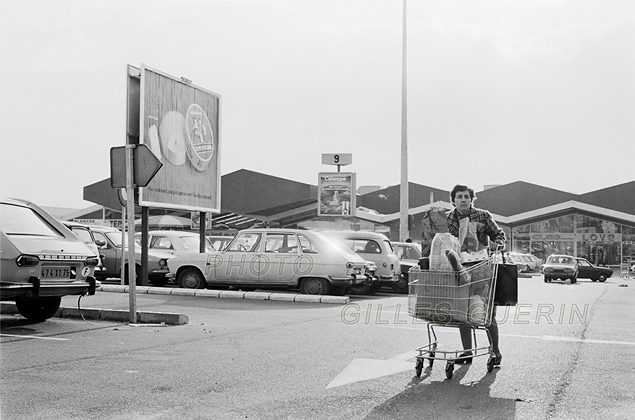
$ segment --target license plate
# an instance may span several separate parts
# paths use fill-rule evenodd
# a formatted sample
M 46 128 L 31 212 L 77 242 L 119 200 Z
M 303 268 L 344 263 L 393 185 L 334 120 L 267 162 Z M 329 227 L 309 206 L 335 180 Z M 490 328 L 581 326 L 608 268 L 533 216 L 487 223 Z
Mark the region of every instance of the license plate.
M 70 267 L 56 267 L 52 266 L 50 267 L 42 267 L 42 278 L 70 278 L 71 271 Z

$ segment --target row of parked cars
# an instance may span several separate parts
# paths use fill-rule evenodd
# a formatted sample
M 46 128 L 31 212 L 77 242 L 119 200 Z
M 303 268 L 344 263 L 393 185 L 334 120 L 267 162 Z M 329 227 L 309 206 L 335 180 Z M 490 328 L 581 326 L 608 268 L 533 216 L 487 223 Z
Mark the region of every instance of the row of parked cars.
M 181 231 L 150 231 L 148 239 L 148 280 L 152 285 L 162 286 L 173 280 L 179 287 L 197 289 L 209 287 L 251 290 L 264 287 L 295 288 L 306 294 L 372 294 L 384 288 L 399 293 L 408 293 L 408 271 L 418 264 L 421 254 L 418 243 L 390 242 L 383 234 L 360 231 L 325 231 L 282 229 L 245 229 L 233 237 L 209 237 L 205 239 L 205 253 L 200 253 L 200 234 Z M 0 219 L 2 229 L 1 300 L 14 300 L 19 311 L 29 319 L 45 319 L 53 315 L 59 306 L 61 296 L 93 294 L 99 280 L 121 276 L 123 263 L 124 279 L 128 272 L 126 265 L 127 236 L 114 227 L 86 225 L 59 221 L 34 204 L 27 201 L 2 199 Z M 521 271 L 543 270 L 545 280 L 587 278 L 602 282 L 612 275 L 612 269 L 593 266 L 585 260 L 568 256 L 550 256 L 542 267 L 534 256 L 509 252 L 506 259 L 518 265 Z M 141 275 L 141 234 L 137 233 L 134 245 L 137 277 Z

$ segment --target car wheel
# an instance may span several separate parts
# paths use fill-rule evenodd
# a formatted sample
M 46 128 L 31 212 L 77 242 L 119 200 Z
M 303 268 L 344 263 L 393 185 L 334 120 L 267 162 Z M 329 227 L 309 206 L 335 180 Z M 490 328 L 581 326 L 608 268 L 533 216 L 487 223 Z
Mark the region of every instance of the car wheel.
M 360 295 L 364 295 L 371 294 L 371 291 L 372 285 L 367 283 L 363 283 L 361 284 L 357 284 L 349 287 L 349 293 L 351 294 Z
M 152 285 L 158 287 L 162 287 L 166 285 L 168 283 L 169 279 L 165 278 L 151 278 L 150 281 Z
M 573 277 L 570 279 L 570 283 L 572 284 L 575 284 L 577 281 L 577 277 Z
M 398 294 L 408 294 L 408 276 L 407 274 L 403 274 L 403 276 L 400 280 L 399 282 L 393 284 L 393 291 Z
M 326 280 L 319 278 L 306 278 L 302 280 L 301 287 L 301 293 L 311 295 L 324 295 L 328 294 L 329 290 L 329 284 Z
M 204 278 L 199 271 L 193 268 L 187 268 L 182 271 L 178 276 L 178 285 L 180 288 L 197 289 L 202 289 L 206 287 L 206 282 Z
M 600 274 L 600 277 L 599 275 L 598 279 L 600 282 L 605 282 L 607 280 L 607 276 L 604 274 Z
M 29 320 L 34 321 L 43 321 L 53 316 L 58 309 L 61 303 L 61 296 L 56 297 L 36 298 L 27 298 L 16 300 L 16 308 L 20 314 Z
M 141 285 L 141 267 L 137 265 L 135 265 L 135 269 L 136 285 L 139 286 Z M 127 286 L 129 283 L 129 272 L 128 267 L 126 264 L 124 273 L 125 279 L 124 277 L 124 282 Z
M 544 282 L 546 283 L 550 282 L 550 279 L 546 276 L 544 276 Z
M 346 292 L 346 287 L 344 286 L 335 286 L 331 285 L 331 290 L 330 294 L 336 296 L 344 296 Z
M 593 282 L 597 282 L 598 279 L 596 278 L 592 278 L 591 281 Z

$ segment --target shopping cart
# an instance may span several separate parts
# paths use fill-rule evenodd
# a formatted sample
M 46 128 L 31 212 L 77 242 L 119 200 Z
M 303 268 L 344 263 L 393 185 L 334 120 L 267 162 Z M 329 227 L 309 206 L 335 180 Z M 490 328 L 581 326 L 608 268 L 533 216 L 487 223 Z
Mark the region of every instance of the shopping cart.
M 476 340 L 476 329 L 483 329 L 487 332 L 488 343 L 492 343 L 488 328 L 492 323 L 494 297 L 498 267 L 493 257 L 459 271 L 427 271 L 414 266 L 409 273 L 409 315 L 427 321 L 428 344 L 417 348 L 415 372 L 417 376 L 421 375 L 425 359 L 431 368 L 435 360 L 446 361 L 445 373 L 448 380 L 452 377 L 455 363 L 462 358 L 490 355 L 487 364 L 487 371 L 491 372 L 494 367 L 495 355 L 491 345 L 479 347 Z M 434 326 L 451 327 L 470 327 L 475 348 L 450 351 L 440 350 Z M 471 350 L 472 356 L 461 357 L 460 353 Z

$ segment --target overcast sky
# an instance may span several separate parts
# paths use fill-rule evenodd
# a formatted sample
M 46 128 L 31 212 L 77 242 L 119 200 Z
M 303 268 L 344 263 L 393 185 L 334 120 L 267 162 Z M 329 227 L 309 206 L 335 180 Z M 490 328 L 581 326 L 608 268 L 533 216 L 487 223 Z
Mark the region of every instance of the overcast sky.
M 0 196 L 24 197 L 44 206 L 84 208 L 93 204 L 83 200 L 83 187 L 110 177 L 109 149 L 125 144 L 126 65 L 146 65 L 174 76 L 190 78 L 195 84 L 222 95 L 221 174 L 226 174 L 242 168 L 317 186 L 318 173 L 337 169 L 321 163 L 322 153 L 352 153 L 354 163 L 341 169 L 357 173 L 357 185 L 392 185 L 400 184 L 402 0 L 212 0 L 184 1 L 0 0 L 0 145 Z M 455 183 L 466 183 L 479 192 L 485 184 L 505 184 L 519 180 L 574 193 L 583 193 L 635 180 L 635 2 L 631 0 L 409 0 L 407 25 L 409 181 L 449 190 Z

